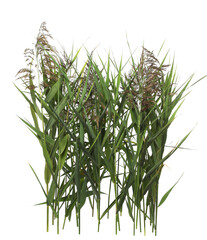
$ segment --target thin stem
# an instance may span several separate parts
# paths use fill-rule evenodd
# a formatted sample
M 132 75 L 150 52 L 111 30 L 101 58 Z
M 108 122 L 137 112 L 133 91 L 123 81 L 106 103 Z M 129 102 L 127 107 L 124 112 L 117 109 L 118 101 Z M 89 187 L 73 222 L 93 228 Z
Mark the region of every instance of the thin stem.
M 158 184 L 160 183 L 157 182 L 156 196 L 156 204 L 155 202 L 156 207 L 155 210 L 156 208 L 155 221 L 155 236 L 157 236 L 157 223 L 158 209 Z
M 136 211 L 136 205 L 134 203 L 134 215 L 133 228 L 133 234 L 135 237 L 136 224 L 135 217 L 136 219 L 136 214 L 135 209 Z M 135 199 L 134 200 L 135 202 Z
M 110 179 L 109 189 L 108 198 L 108 208 L 110 204 L 110 200 L 111 188 L 111 184 L 112 180 Z M 109 210 L 107 213 L 107 218 L 109 218 Z
M 144 236 L 146 236 L 146 223 L 145 210 L 145 205 L 144 196 L 143 199 L 143 211 L 144 225 Z
M 95 200 L 95 196 L 93 195 L 92 209 L 92 217 L 94 217 L 94 210 Z
M 49 206 L 47 203 L 47 232 L 49 232 Z M 48 184 L 46 184 L 46 192 L 48 196 Z

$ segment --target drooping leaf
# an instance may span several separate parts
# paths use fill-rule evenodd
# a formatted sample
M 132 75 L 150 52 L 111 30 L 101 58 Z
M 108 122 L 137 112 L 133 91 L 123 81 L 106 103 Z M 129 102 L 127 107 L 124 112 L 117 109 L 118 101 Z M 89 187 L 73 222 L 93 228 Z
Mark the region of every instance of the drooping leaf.
M 183 173 L 181 176 L 173 186 L 164 194 L 159 203 L 158 207 L 160 207 L 166 200 L 173 189 L 177 184 L 180 180 L 183 175 Z

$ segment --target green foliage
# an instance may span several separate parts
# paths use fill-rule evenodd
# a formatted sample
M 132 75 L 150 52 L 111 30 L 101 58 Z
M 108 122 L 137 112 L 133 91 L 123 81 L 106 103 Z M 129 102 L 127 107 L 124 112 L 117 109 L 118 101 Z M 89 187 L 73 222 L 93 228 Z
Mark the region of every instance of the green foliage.
M 102 218 L 115 206 L 116 232 L 120 227 L 120 220 L 121 212 L 127 207 L 129 215 L 133 222 L 134 230 L 139 226 L 144 229 L 148 220 L 156 235 L 157 223 L 157 214 L 158 206 L 162 205 L 175 185 L 168 191 L 158 204 L 158 185 L 164 163 L 180 146 L 187 139 L 189 132 L 170 152 L 166 153 L 165 148 L 169 128 L 173 122 L 185 96 L 192 77 L 184 83 L 181 87 L 177 88 L 174 63 L 170 66 L 164 64 L 167 54 L 160 63 L 153 53 L 144 48 L 137 64 L 132 56 L 125 65 L 122 59 L 118 65 L 109 55 L 106 65 L 99 56 L 100 68 L 95 61 L 92 54 L 88 54 L 86 62 L 79 72 L 77 65 L 79 50 L 73 57 L 73 50 L 69 56 L 64 52 L 61 56 L 49 42 L 51 36 L 43 23 L 40 28 L 34 50 L 26 49 L 25 54 L 28 67 L 20 70 L 18 76 L 26 87 L 26 92 L 15 86 L 29 104 L 34 125 L 20 118 L 37 138 L 42 148 L 45 161 L 45 167 L 44 171 L 46 190 L 33 170 L 46 198 L 47 212 L 47 230 L 49 230 L 49 207 L 52 212 L 52 220 L 57 219 L 57 230 L 59 234 L 59 211 L 63 211 L 65 215 L 64 227 L 66 219 L 70 220 L 73 212 L 76 211 L 77 224 L 80 233 L 80 224 L 81 208 L 89 201 L 93 214 L 95 206 L 97 207 L 98 229 Z M 105 209 L 101 214 L 101 199 L 108 196 L 108 204 Z M 123 71 L 128 62 L 132 65 L 129 74 Z M 107 194 L 101 191 L 102 187 L 108 185 L 109 189 Z M 110 194 L 113 190 L 112 183 L 114 187 L 114 195 Z

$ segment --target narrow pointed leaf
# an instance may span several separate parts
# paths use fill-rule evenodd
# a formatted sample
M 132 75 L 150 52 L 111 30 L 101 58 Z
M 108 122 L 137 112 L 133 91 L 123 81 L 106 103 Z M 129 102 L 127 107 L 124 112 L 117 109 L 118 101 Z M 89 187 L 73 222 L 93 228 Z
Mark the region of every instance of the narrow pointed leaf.
M 160 207 L 166 200 L 173 189 L 177 184 L 180 180 L 183 175 L 183 173 L 181 176 L 173 186 L 164 194 L 159 203 L 158 207 Z

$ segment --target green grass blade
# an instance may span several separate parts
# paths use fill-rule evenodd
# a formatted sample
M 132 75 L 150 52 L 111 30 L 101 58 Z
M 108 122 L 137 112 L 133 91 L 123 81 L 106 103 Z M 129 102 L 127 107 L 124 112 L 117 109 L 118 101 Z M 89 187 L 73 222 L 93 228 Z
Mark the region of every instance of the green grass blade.
M 192 131 L 192 130 L 178 143 L 180 144 L 176 144 L 178 145 L 172 150 L 162 159 L 155 164 L 146 174 L 143 181 L 151 174 L 163 163 L 177 150 L 188 137 Z
M 47 195 L 38 177 L 36 173 L 30 164 L 29 165 L 33 172 L 36 178 L 39 183 L 46 198 L 47 198 Z
M 52 87 L 48 93 L 45 100 L 46 102 L 50 102 L 54 97 L 56 95 L 60 88 L 62 79 L 60 77 L 59 79 Z
M 158 207 L 160 207 L 166 200 L 173 189 L 177 184 L 180 180 L 183 175 L 183 173 L 181 176 L 173 186 L 164 194 L 159 203 Z

